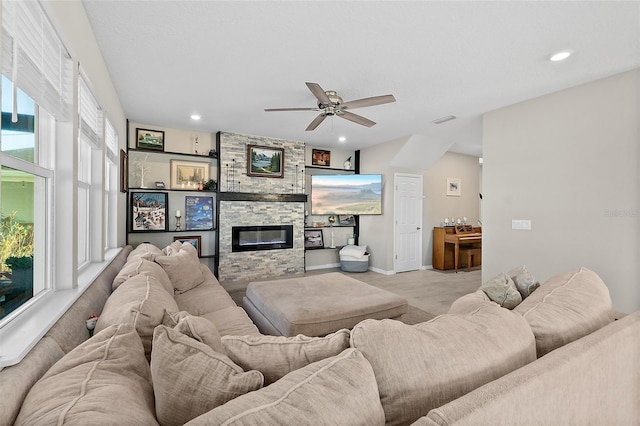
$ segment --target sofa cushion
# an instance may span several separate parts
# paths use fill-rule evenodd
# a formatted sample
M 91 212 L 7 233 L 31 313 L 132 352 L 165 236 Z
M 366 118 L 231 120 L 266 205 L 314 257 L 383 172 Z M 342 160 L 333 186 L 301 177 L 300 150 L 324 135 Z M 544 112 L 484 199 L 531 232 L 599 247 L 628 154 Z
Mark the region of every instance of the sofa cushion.
M 539 282 L 527 269 L 524 265 L 513 269 L 506 273 L 510 276 L 514 283 L 523 300 L 527 297 L 540 286 Z
M 565 344 L 580 338 L 604 326 L 613 321 L 613 311 L 612 304 L 607 286 L 596 273 L 586 268 L 582 267 L 576 271 L 560 274 L 551 278 L 543 284 L 520 304 L 514 311 L 522 315 L 529 324 L 535 336 L 538 356 L 539 357 Z
M 201 284 L 205 278 L 201 271 L 200 264 L 196 249 L 190 244 L 183 244 L 178 252 L 169 256 L 155 256 L 155 262 L 161 265 L 169 277 L 176 294 L 183 293 Z
M 201 315 L 230 307 L 237 306 L 229 294 L 219 283 L 209 268 L 205 265 L 201 265 L 201 271 L 205 279 L 203 283 L 192 289 L 184 293 L 173 295 L 181 311 L 187 311 L 193 315 Z
M 228 356 L 237 364 L 245 370 L 257 370 L 263 373 L 266 385 L 273 383 L 290 372 L 317 361 L 337 355 L 349 347 L 349 340 L 350 334 L 349 330 L 344 329 L 323 337 L 309 337 L 302 335 L 293 337 L 258 335 L 250 336 L 223 336 L 222 341 Z
M 448 314 L 463 314 L 470 313 L 482 306 L 491 305 L 498 305 L 490 299 L 483 290 L 479 289 L 476 291 L 463 296 L 455 300 L 449 309 Z
M 170 295 L 174 290 L 171 282 L 167 274 L 159 264 L 141 257 L 127 262 L 122 268 L 114 279 L 112 285 L 112 291 L 114 291 L 122 284 L 131 277 L 142 274 L 154 277 Z
M 157 420 L 164 426 L 171 425 L 181 425 L 193 418 L 248 392 L 262 388 L 264 377 L 259 371 L 245 372 L 225 355 L 216 352 L 208 346 L 166 326 L 162 325 L 157 327 L 154 333 L 151 372 L 155 396 Z
M 150 371 L 140 339 L 132 325 L 122 324 L 109 327 L 83 343 L 70 352 L 49 369 L 45 374 L 31 389 L 24 402 L 15 424 L 32 426 L 36 425 L 69 424 L 87 425 L 92 424 L 127 424 L 152 425 L 157 424 L 154 415 L 153 389 L 151 383 Z
M 185 311 L 171 313 L 166 311 L 163 320 L 163 325 L 174 328 L 178 332 L 186 335 L 210 347 L 217 352 L 225 354 L 225 348 L 221 341 L 221 337 L 217 329 L 213 323 L 205 318 L 192 315 Z
M 280 425 L 343 425 L 362 426 L 383 425 L 385 420 L 372 367 L 358 350 L 348 349 L 339 355 L 316 362 L 288 374 L 270 386 L 239 397 L 196 418 L 187 424 L 191 426 L 204 425 L 263 425 L 267 424 Z
M 176 240 L 164 248 L 162 250 L 163 254 L 167 256 L 170 256 L 178 253 L 182 245 L 181 241 Z
M 361 351 L 373 367 L 388 424 L 407 424 L 425 415 L 433 408 L 438 407 L 536 359 L 534 337 L 528 325 L 519 315 L 493 304 L 480 307 L 471 313 L 455 315 L 448 314 L 439 316 L 430 321 L 412 326 L 393 320 L 366 320 L 355 326 L 351 333 L 351 346 Z
M 131 278 L 117 288 L 107 300 L 101 315 L 98 319 L 95 330 L 96 333 L 112 325 L 129 323 L 133 324 L 143 343 L 147 357 L 150 357 L 153 332 L 154 328 L 162 322 L 165 310 L 177 312 L 178 308 L 172 296 L 165 291 L 161 284 L 155 278 L 145 275 L 138 275 Z
M 223 309 L 219 311 L 211 312 L 201 316 L 211 321 L 217 328 L 221 336 L 232 335 L 240 336 L 247 335 L 259 335 L 260 333 L 258 329 L 249 317 L 244 309 L 236 306 Z
M 480 289 L 485 292 L 490 299 L 505 308 L 512 309 L 522 301 L 522 297 L 516 287 L 510 276 L 505 273 L 502 273 L 497 276 L 482 284 Z
M 140 243 L 136 248 L 132 250 L 127 259 L 127 262 L 143 258 L 150 261 L 154 261 L 156 256 L 160 256 L 164 254 L 159 248 L 152 244 L 148 243 Z

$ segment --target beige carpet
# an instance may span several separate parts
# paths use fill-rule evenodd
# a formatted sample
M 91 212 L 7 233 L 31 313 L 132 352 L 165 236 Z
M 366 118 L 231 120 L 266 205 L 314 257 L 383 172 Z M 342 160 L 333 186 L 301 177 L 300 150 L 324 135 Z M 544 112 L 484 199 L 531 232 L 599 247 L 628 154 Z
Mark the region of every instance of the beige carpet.
M 291 278 L 297 276 L 314 275 L 337 271 L 374 286 L 389 291 L 407 299 L 411 309 L 402 320 L 406 323 L 416 323 L 428 320 L 438 315 L 446 313 L 453 302 L 461 296 L 475 291 L 481 286 L 481 268 L 475 268 L 470 271 L 446 272 L 435 270 L 426 270 L 406 272 L 390 275 L 385 275 L 370 271 L 362 273 L 353 273 L 343 272 L 336 268 L 311 271 L 301 275 L 294 275 L 279 278 Z M 242 307 L 242 301 L 248 282 L 222 282 L 222 284 L 237 304 Z M 265 278 L 266 281 L 274 278 Z

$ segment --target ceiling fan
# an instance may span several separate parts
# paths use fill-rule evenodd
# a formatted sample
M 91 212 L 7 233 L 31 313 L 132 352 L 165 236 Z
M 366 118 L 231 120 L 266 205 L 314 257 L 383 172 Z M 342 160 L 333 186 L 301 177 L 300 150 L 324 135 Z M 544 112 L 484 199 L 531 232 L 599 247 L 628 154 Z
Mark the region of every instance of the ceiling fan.
M 337 116 L 367 127 L 371 127 L 377 123 L 359 115 L 353 113 L 347 110 L 395 102 L 394 95 L 384 95 L 364 98 L 346 102 L 334 91 L 324 91 L 319 84 L 315 83 L 306 82 L 307 87 L 317 99 L 319 105 L 314 108 L 278 108 L 264 109 L 268 112 L 275 111 L 320 111 L 320 114 L 307 126 L 306 131 L 313 131 L 328 116 Z

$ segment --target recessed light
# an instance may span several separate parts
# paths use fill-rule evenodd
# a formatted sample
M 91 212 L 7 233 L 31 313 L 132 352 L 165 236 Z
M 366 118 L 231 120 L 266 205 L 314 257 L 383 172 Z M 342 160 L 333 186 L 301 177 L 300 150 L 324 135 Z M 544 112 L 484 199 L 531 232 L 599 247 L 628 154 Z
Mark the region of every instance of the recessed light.
M 338 138 L 339 142 L 344 142 L 346 141 L 346 137 L 342 136 L 341 136 Z
M 565 60 L 571 56 L 574 52 L 574 51 L 570 49 L 566 49 L 566 50 L 559 51 L 554 54 L 550 56 L 549 60 L 553 62 L 557 62 Z
M 201 116 L 197 114 L 193 114 L 189 117 L 193 120 L 197 120 L 196 121 L 201 119 Z

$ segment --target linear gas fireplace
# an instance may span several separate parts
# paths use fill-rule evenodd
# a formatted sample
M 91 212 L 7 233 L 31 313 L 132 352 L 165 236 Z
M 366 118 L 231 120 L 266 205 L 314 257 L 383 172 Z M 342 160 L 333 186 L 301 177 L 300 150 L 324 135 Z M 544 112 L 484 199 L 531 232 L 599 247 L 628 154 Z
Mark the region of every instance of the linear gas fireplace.
M 232 227 L 232 252 L 265 250 L 286 249 L 293 248 L 293 225 L 269 225 L 267 226 L 236 226 Z

